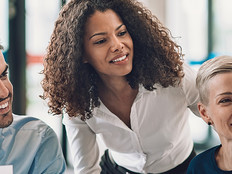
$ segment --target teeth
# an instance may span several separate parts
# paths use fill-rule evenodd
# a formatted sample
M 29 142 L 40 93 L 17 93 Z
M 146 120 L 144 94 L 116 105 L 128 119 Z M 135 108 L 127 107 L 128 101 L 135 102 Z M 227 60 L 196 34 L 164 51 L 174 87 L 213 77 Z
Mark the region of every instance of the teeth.
M 8 101 L 7 103 L 0 105 L 0 109 L 3 109 L 7 107 L 8 105 Z
M 118 62 L 124 60 L 126 57 L 126 55 L 124 56 L 114 60 L 111 61 L 113 62 Z

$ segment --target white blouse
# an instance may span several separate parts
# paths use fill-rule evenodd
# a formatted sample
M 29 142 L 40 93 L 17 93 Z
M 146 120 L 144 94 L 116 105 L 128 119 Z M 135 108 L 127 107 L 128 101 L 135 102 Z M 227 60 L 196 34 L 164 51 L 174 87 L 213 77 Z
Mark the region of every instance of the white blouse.
M 76 117 L 72 118 L 66 115 L 63 117 L 63 123 L 66 127 L 68 140 L 71 148 L 71 153 L 73 157 L 74 169 L 75 174 L 99 174 L 101 170 L 99 164 L 100 155 L 97 141 L 96 140 L 96 135 L 100 136 L 117 164 L 135 172 L 144 173 L 160 173 L 171 169 L 182 163 L 191 153 L 193 146 L 193 142 L 190 131 L 190 127 L 188 122 L 189 114 L 189 109 L 194 113 L 199 116 L 197 105 L 199 98 L 195 85 L 196 72 L 191 69 L 188 65 L 184 64 L 185 75 L 179 87 L 172 87 L 164 88 L 157 86 L 155 91 L 148 91 L 140 84 L 139 91 L 132 106 L 130 115 L 131 129 L 126 126 L 117 116 L 107 109 L 105 105 L 101 103 L 99 108 L 95 108 L 93 112 L 93 117 L 85 121 L 85 122 Z

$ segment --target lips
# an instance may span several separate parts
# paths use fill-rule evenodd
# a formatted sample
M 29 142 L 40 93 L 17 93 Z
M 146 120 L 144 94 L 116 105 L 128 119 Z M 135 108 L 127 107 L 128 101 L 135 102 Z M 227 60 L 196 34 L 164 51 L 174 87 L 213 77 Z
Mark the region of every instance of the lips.
M 114 58 L 114 59 L 109 62 L 112 63 L 123 61 L 127 58 L 128 55 L 124 55 L 117 58 Z

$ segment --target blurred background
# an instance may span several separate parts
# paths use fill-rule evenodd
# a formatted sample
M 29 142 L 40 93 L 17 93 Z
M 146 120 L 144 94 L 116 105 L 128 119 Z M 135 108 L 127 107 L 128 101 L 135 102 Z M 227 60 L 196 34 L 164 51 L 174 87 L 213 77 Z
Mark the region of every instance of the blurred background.
M 41 119 L 53 128 L 59 138 L 69 169 L 67 173 L 72 174 L 72 161 L 66 137 L 66 133 L 62 124 L 62 115 L 58 116 L 54 116 L 48 113 L 48 108 L 45 102 L 38 96 L 42 94 L 40 82 L 43 78 L 40 72 L 43 68 L 42 66 L 43 58 L 46 52 L 50 37 L 54 27 L 54 23 L 58 16 L 59 12 L 62 7 L 69 0 L 0 0 L 0 41 L 4 48 L 3 54 L 10 67 L 9 77 L 14 87 L 14 98 L 13 109 L 14 113 L 32 115 Z M 232 0 L 140 0 L 144 5 L 150 9 L 155 16 L 157 16 L 164 25 L 169 28 L 175 41 L 182 46 L 185 61 L 193 68 L 197 70 L 204 61 L 219 55 L 232 55 L 232 20 L 230 19 L 232 15 Z M 190 113 L 190 124 L 193 138 L 197 152 L 207 149 L 219 143 L 218 137 L 214 131 L 199 118 Z

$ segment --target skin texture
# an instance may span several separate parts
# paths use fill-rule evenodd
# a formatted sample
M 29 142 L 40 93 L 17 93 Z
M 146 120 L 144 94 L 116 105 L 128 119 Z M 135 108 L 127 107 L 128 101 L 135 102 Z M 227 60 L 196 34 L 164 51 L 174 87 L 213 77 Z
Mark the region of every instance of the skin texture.
M 131 37 L 122 21 L 119 17 L 114 11 L 110 10 L 106 10 L 105 12 L 98 12 L 100 11 L 95 12 L 93 16 L 89 18 L 86 24 L 86 33 L 84 37 L 85 63 L 89 63 L 96 71 L 102 80 L 107 82 L 113 78 L 121 77 L 125 78 L 124 76 L 130 73 L 132 69 L 133 49 L 133 43 Z M 113 62 L 112 61 L 119 58 L 125 56 L 127 57 L 123 61 Z
M 122 115 L 128 115 L 129 109 L 125 107 L 121 112 L 116 109 L 116 104 L 106 103 L 106 97 L 113 100 L 117 98 L 119 104 L 123 103 L 119 101 L 129 100 L 129 103 L 123 104 L 130 106 L 135 97 L 140 83 L 146 90 L 155 90 L 154 85 L 158 84 L 164 87 L 174 86 L 178 85 L 184 75 L 182 67 L 182 56 L 181 47 L 172 41 L 169 30 L 164 27 L 155 16 L 139 2 L 132 0 L 70 0 L 61 11 L 54 28 L 44 61 L 44 78 L 41 83 L 44 91 L 42 98 L 48 102 L 49 112 L 56 114 L 61 114 L 64 110 L 71 117 L 78 116 L 83 120 L 93 117 L 92 112 L 94 108 L 100 106 L 100 100 L 109 107 L 113 113 L 118 113 Z M 98 35 L 88 40 L 88 36 L 95 33 L 91 32 L 106 32 L 105 36 L 108 41 L 101 46 L 91 45 L 91 41 L 103 35 Z M 128 54 L 127 60 L 112 64 L 109 62 L 124 54 Z M 99 31 L 91 31 L 90 23 L 92 17 L 98 17 L 100 19 L 91 25 L 97 25 Z M 127 32 L 125 36 L 121 36 L 118 32 L 127 28 Z M 120 29 L 116 30 L 121 24 L 125 24 Z M 100 24 L 106 23 L 109 27 Z M 111 22 L 111 18 L 116 19 Z M 120 92 L 122 95 L 115 94 Z M 122 97 L 123 93 L 126 98 Z M 96 12 L 99 16 L 95 16 Z M 102 91 L 106 91 L 104 95 Z
M 211 124 L 218 134 L 221 142 L 222 146 L 216 155 L 216 160 L 218 165 L 222 170 L 226 170 L 228 171 L 232 170 L 232 149 L 231 151 L 232 143 L 232 72 L 227 72 L 218 74 L 210 79 L 207 85 L 208 94 L 208 104 L 206 105 L 199 103 L 198 106 L 201 116 L 206 123 L 211 123 Z
M 5 60 L 1 51 L 0 52 L 0 128 L 3 128 L 8 126 L 12 123 L 13 119 L 12 110 L 13 90 L 13 88 L 11 82 L 9 81 L 8 74 L 8 66 L 5 61 Z

